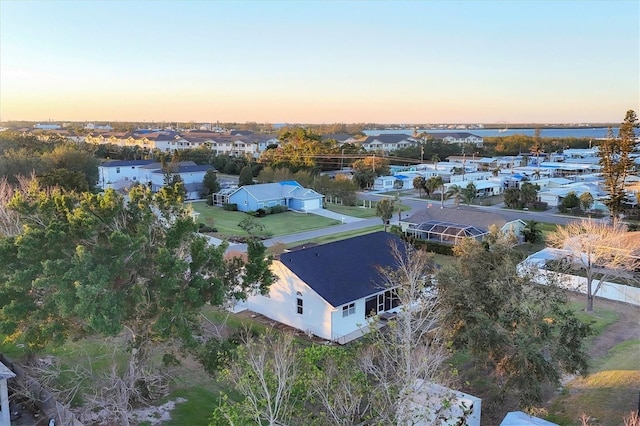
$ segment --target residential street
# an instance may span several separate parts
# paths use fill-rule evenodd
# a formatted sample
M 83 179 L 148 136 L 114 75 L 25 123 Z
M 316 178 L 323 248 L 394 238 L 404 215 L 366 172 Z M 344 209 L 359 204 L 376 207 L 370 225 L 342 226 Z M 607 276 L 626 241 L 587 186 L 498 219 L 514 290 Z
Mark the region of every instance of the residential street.
M 262 241 L 268 247 L 278 243 L 290 244 L 296 242 L 305 241 L 323 236 L 375 226 L 379 226 L 383 229 L 382 223 L 380 218 L 363 219 L 339 215 L 326 210 L 321 211 L 311 211 L 307 214 L 319 214 L 339 220 L 344 219 L 344 223 L 326 228 L 280 236 Z M 472 206 L 475 208 L 490 212 L 492 211 L 513 220 L 518 219 L 560 224 L 564 224 L 578 219 L 574 217 L 561 215 L 554 212 L 538 212 L 509 210 L 499 206 Z M 430 203 L 432 208 L 440 208 L 440 203 L 433 200 L 420 199 L 415 196 L 400 197 L 402 203 L 411 207 L 409 211 L 402 212 L 402 216 L 406 217 L 419 210 L 427 208 Z M 384 194 L 379 194 L 371 192 L 361 192 L 358 199 L 375 201 L 385 197 L 390 197 L 392 193 Z M 451 222 L 455 223 L 455 210 L 452 200 L 447 200 L 444 206 L 452 211 Z M 246 251 L 246 244 L 232 244 L 227 251 Z M 398 224 L 398 218 L 396 214 L 391 220 L 391 224 Z

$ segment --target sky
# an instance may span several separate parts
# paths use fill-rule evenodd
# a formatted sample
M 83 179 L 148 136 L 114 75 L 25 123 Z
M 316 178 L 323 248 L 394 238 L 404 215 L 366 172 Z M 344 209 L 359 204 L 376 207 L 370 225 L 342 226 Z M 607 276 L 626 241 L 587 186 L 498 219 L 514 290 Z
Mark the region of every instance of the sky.
M 636 0 L 580 1 L 200 1 L 56 1 L 0 0 L 0 120 L 113 122 L 118 121 L 176 122 L 357 123 L 562 123 L 621 122 L 629 109 L 640 110 L 640 2 Z

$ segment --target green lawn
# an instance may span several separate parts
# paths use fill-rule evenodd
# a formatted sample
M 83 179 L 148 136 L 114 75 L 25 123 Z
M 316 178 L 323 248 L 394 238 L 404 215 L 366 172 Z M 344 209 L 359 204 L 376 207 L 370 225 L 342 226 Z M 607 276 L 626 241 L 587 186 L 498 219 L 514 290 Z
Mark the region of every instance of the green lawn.
M 346 206 L 338 204 L 331 203 L 327 203 L 325 206 L 326 209 L 336 213 L 359 218 L 372 218 L 376 217 L 376 203 L 372 201 L 370 208 L 368 202 L 365 207 L 361 205 L 357 206 Z M 410 209 L 410 207 L 404 204 L 400 204 L 400 211 L 406 211 Z
M 289 211 L 283 213 L 267 215 L 266 217 L 259 218 L 255 218 L 258 223 L 263 224 L 269 236 L 278 236 L 285 235 L 295 232 L 300 232 L 328 227 L 340 223 L 339 221 L 312 214 L 306 214 Z M 246 213 L 234 211 L 226 211 L 219 207 L 208 206 L 204 201 L 190 203 L 195 211 L 200 213 L 198 220 L 206 225 L 215 227 L 217 230 L 217 236 L 221 237 L 238 236 L 248 236 L 246 232 L 237 226 L 244 219 L 248 217 Z
M 383 230 L 383 226 L 381 222 L 379 226 L 373 226 L 345 232 L 332 234 L 312 239 L 299 241 L 289 244 L 288 248 L 302 245 L 306 243 L 310 243 L 323 244 L 327 243 L 341 240 L 371 233 L 381 231 Z
M 640 370 L 640 339 L 636 339 L 634 340 L 629 340 L 621 343 L 612 348 L 606 356 L 595 361 L 592 366 L 595 371 L 620 370 Z
M 577 426 L 581 424 L 579 418 L 583 413 L 591 417 L 595 423 L 588 424 L 617 425 L 623 424 L 622 418 L 637 407 L 637 391 L 640 384 L 640 338 L 623 342 L 615 346 L 603 357 L 590 360 L 590 373 L 584 377 L 578 377 L 568 383 L 564 391 L 553 403 L 549 409 L 549 415 L 545 418 L 562 426 Z M 595 313 L 588 313 L 584 311 L 584 304 L 575 302 L 571 304 L 579 319 L 586 322 L 592 322 L 592 326 L 595 336 L 602 334 L 607 327 L 618 321 L 618 312 L 596 308 Z
M 569 305 L 570 309 L 574 312 L 577 318 L 584 323 L 591 324 L 592 334 L 587 340 L 587 344 L 602 333 L 607 328 L 618 321 L 619 315 L 616 311 L 597 308 L 597 302 L 593 312 L 585 312 L 586 300 L 586 295 L 584 302 L 570 302 Z
M 375 206 L 371 208 L 359 206 L 347 206 L 331 203 L 327 203 L 325 208 L 333 212 L 347 216 L 362 218 L 369 218 L 376 217 L 376 213 Z

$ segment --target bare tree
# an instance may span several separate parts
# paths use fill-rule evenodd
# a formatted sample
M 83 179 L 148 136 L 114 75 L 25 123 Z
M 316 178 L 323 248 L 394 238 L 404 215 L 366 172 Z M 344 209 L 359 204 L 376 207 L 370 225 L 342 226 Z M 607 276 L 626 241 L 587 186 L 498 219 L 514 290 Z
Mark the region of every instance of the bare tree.
M 628 232 L 625 225 L 621 222 L 614 219 L 611 223 L 592 220 L 585 220 L 573 222 L 563 227 L 558 227 L 557 230 L 547 236 L 547 242 L 553 247 L 566 250 L 573 265 L 582 269 L 586 275 L 587 311 L 593 311 L 593 302 L 604 281 L 613 277 L 625 278 L 632 282 L 634 278 L 634 270 L 640 267 L 640 232 Z
M 324 416 L 320 424 L 328 424 L 346 426 L 361 424 L 368 416 L 371 405 L 369 400 L 370 388 L 367 382 L 367 378 L 360 368 L 358 355 L 359 350 L 352 351 L 348 348 L 324 345 L 314 345 L 303 350 L 304 370 L 303 382 L 307 388 L 309 400 L 316 401 L 322 408 Z
M 364 371 L 373 377 L 372 410 L 382 423 L 402 425 L 411 424 L 420 419 L 430 418 L 440 407 L 441 400 L 436 396 L 428 394 L 428 384 L 445 380 L 441 363 L 448 357 L 437 325 L 441 315 L 432 281 L 434 265 L 431 253 L 416 250 L 409 246 L 403 248 L 393 245 L 392 252 L 397 264 L 397 268 L 380 270 L 387 288 L 391 288 L 401 307 L 396 320 L 390 321 L 387 327 L 375 330 L 370 335 L 372 343 L 366 347 L 361 358 Z M 424 406 L 425 401 L 435 401 L 434 407 Z
M 250 331 L 244 330 L 244 345 L 239 348 L 237 361 L 231 365 L 227 373 L 229 378 L 238 390 L 245 398 L 243 406 L 223 407 L 222 414 L 230 424 L 244 424 L 247 420 L 259 425 L 279 426 L 288 424 L 293 408 L 292 392 L 299 372 L 298 365 L 297 350 L 293 336 L 289 333 L 277 333 L 273 330 L 269 330 L 259 337 L 252 337 Z

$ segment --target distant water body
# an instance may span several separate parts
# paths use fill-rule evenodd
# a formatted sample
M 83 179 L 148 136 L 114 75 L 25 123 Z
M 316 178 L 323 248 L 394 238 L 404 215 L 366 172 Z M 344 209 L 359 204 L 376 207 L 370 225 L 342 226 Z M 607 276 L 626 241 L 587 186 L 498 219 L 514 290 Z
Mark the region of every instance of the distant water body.
M 608 128 L 540 128 L 540 137 L 563 138 L 582 138 L 597 139 L 606 138 Z M 536 129 L 529 128 L 525 129 L 514 128 L 516 129 L 481 129 L 459 130 L 455 129 L 447 130 L 437 130 L 423 129 L 417 130 L 418 134 L 419 132 L 435 133 L 467 132 L 482 137 L 498 137 L 511 136 L 517 134 L 533 136 Z M 368 130 L 363 132 L 368 136 L 374 136 L 382 134 L 405 134 L 412 135 L 414 130 Z M 618 128 L 613 128 L 613 135 L 618 136 Z

